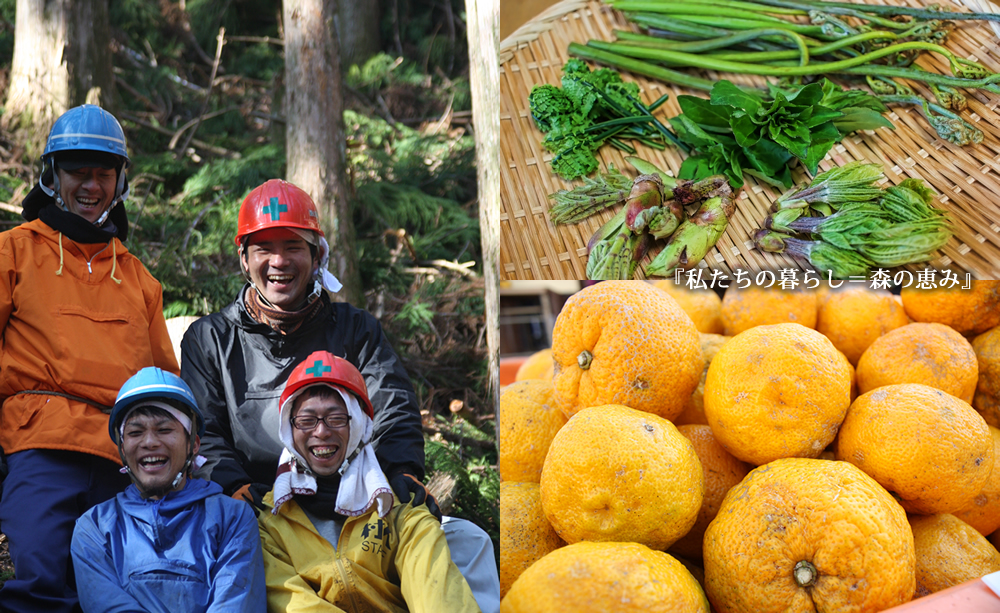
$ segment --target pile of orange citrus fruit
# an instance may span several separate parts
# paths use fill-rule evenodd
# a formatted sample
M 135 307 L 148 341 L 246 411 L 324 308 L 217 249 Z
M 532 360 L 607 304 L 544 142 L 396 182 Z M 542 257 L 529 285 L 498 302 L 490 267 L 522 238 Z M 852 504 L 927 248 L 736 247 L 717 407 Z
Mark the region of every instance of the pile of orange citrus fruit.
M 1000 569 L 1000 339 L 1000 281 L 973 281 L 973 289 L 904 290 L 898 295 L 857 286 L 825 291 L 761 289 L 689 290 L 670 282 L 610 281 L 588 286 L 569 298 L 555 321 L 551 348 L 532 356 L 516 382 L 502 391 L 498 414 L 499 469 L 502 477 L 500 529 L 501 613 L 652 611 L 791 612 L 878 612 Z

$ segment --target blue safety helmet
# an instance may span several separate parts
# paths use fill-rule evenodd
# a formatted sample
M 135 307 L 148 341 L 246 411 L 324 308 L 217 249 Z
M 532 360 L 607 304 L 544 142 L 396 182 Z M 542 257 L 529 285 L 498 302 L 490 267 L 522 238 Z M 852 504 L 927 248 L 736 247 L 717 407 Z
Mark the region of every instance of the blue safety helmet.
M 51 128 L 42 158 L 58 152 L 83 150 L 114 154 L 122 158 L 126 167 L 131 163 L 127 152 L 125 135 L 121 126 L 114 116 L 105 110 L 95 105 L 84 104 L 67 111 L 59 117 Z
M 59 158 L 72 152 L 95 152 L 95 166 L 103 166 L 98 161 L 109 154 L 118 159 L 117 170 L 117 183 L 114 196 L 106 211 L 94 224 L 100 226 L 105 222 L 110 211 L 128 197 L 129 190 L 125 170 L 131 165 L 127 151 L 125 134 L 120 124 L 112 114 L 95 105 L 84 104 L 70 109 L 61 115 L 52 126 L 42 155 L 43 168 L 39 183 L 44 192 L 55 199 L 58 205 L 65 210 L 66 208 L 59 195 L 59 179 L 56 170 L 59 166 Z M 54 189 L 43 184 L 48 168 L 52 170 Z
M 127 380 L 120 390 L 110 415 L 109 424 L 109 431 L 112 441 L 119 443 L 117 434 L 119 423 L 131 407 L 143 400 L 157 399 L 170 401 L 174 405 L 180 404 L 187 409 L 196 423 L 192 429 L 200 438 L 205 433 L 205 420 L 189 387 L 180 377 L 156 367 L 146 367 Z

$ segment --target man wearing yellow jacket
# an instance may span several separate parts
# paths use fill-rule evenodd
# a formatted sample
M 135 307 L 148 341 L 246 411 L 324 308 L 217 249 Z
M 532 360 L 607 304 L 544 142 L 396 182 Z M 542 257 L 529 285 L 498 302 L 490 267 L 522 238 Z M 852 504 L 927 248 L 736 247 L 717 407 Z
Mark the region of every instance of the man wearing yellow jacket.
M 264 497 L 264 510 L 258 515 L 264 556 L 269 610 L 290 613 L 352 610 L 439 613 L 479 613 L 479 607 L 465 579 L 452 561 L 441 525 L 424 505 L 400 504 L 380 468 L 371 445 L 373 411 L 362 375 L 351 363 L 328 352 L 318 350 L 293 369 L 279 400 L 279 438 L 286 447 L 281 457 L 274 489 Z
M 124 381 L 145 366 L 156 366 L 174 373 L 179 371 L 163 316 L 161 286 L 123 244 L 129 227 L 123 203 L 128 193 L 126 171 L 129 163 L 124 134 L 115 117 L 96 106 L 85 105 L 68 110 L 53 125 L 42 157 L 43 168 L 39 184 L 25 197 L 23 215 L 27 222 L 0 235 L 0 447 L 6 455 L 9 472 L 4 479 L 0 501 L 0 524 L 8 539 L 15 575 L 0 591 L 0 612 L 37 612 L 66 613 L 79 610 L 70 557 L 70 544 L 75 520 L 94 505 L 114 497 L 128 485 L 116 447 L 107 436 L 109 412 Z

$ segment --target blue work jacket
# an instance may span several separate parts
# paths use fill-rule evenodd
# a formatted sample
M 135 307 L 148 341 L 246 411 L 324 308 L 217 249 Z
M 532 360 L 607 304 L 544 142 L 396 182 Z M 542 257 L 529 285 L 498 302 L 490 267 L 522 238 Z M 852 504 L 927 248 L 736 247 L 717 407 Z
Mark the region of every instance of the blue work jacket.
M 224 496 L 218 484 L 199 479 L 189 479 L 182 490 L 170 493 L 160 500 L 143 500 L 134 484 L 111 500 L 92 508 L 77 520 L 72 541 L 72 554 L 80 602 L 85 612 L 212 613 L 265 612 L 266 600 L 263 561 L 257 520 L 250 504 Z

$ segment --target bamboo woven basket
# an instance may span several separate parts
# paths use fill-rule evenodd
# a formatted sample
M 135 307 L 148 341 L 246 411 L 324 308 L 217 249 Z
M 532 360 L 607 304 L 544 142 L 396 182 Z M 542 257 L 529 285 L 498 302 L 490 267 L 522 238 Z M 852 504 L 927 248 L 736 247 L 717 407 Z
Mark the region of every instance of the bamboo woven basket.
M 635 29 L 620 13 L 597 1 L 563 0 L 515 32 L 500 44 L 500 250 L 499 269 L 500 279 L 586 279 L 587 241 L 618 209 L 612 208 L 576 224 L 555 226 L 549 219 L 550 193 L 579 184 L 564 182 L 550 170 L 551 154 L 541 147 L 542 136 L 531 119 L 527 99 L 533 86 L 544 83 L 559 84 L 569 42 L 586 43 L 590 39 L 614 40 L 613 29 Z M 895 106 L 887 116 L 897 128 L 850 134 L 821 162 L 820 171 L 858 160 L 881 163 L 888 181 L 894 184 L 911 177 L 921 178 L 938 192 L 934 205 L 951 212 L 956 234 L 931 262 L 910 267 L 912 271 L 927 267 L 985 279 L 1000 279 L 1000 95 L 978 90 L 965 92 L 970 103 L 962 116 L 986 134 L 982 144 L 960 147 L 938 138 L 917 109 Z M 725 272 L 793 269 L 810 270 L 809 263 L 756 250 L 750 238 L 779 192 L 748 177 L 727 231 L 699 266 Z M 977 60 L 993 71 L 1000 71 L 1000 46 L 993 30 L 983 22 L 958 22 L 945 46 L 960 57 Z M 655 112 L 661 120 L 681 113 L 675 97 L 679 94 L 708 95 L 623 72 L 624 79 L 637 81 L 647 104 L 667 92 L 671 99 Z M 638 156 L 675 175 L 684 157 L 676 147 L 659 151 L 636 144 Z M 609 164 L 635 175 L 622 152 L 609 146 L 598 151 L 602 172 Z M 710 79 L 727 78 L 738 83 L 763 85 L 763 78 L 702 71 L 698 75 Z M 949 74 L 946 61 L 936 56 L 922 58 L 919 64 L 931 71 Z M 641 264 L 637 276 L 644 277 L 644 268 L 662 245 L 657 245 Z M 797 183 L 808 179 L 800 169 L 792 173 Z M 947 10 L 963 11 L 967 8 L 944 3 Z M 923 94 L 930 93 L 919 84 L 908 82 Z M 911 0 L 909 6 L 926 4 Z

